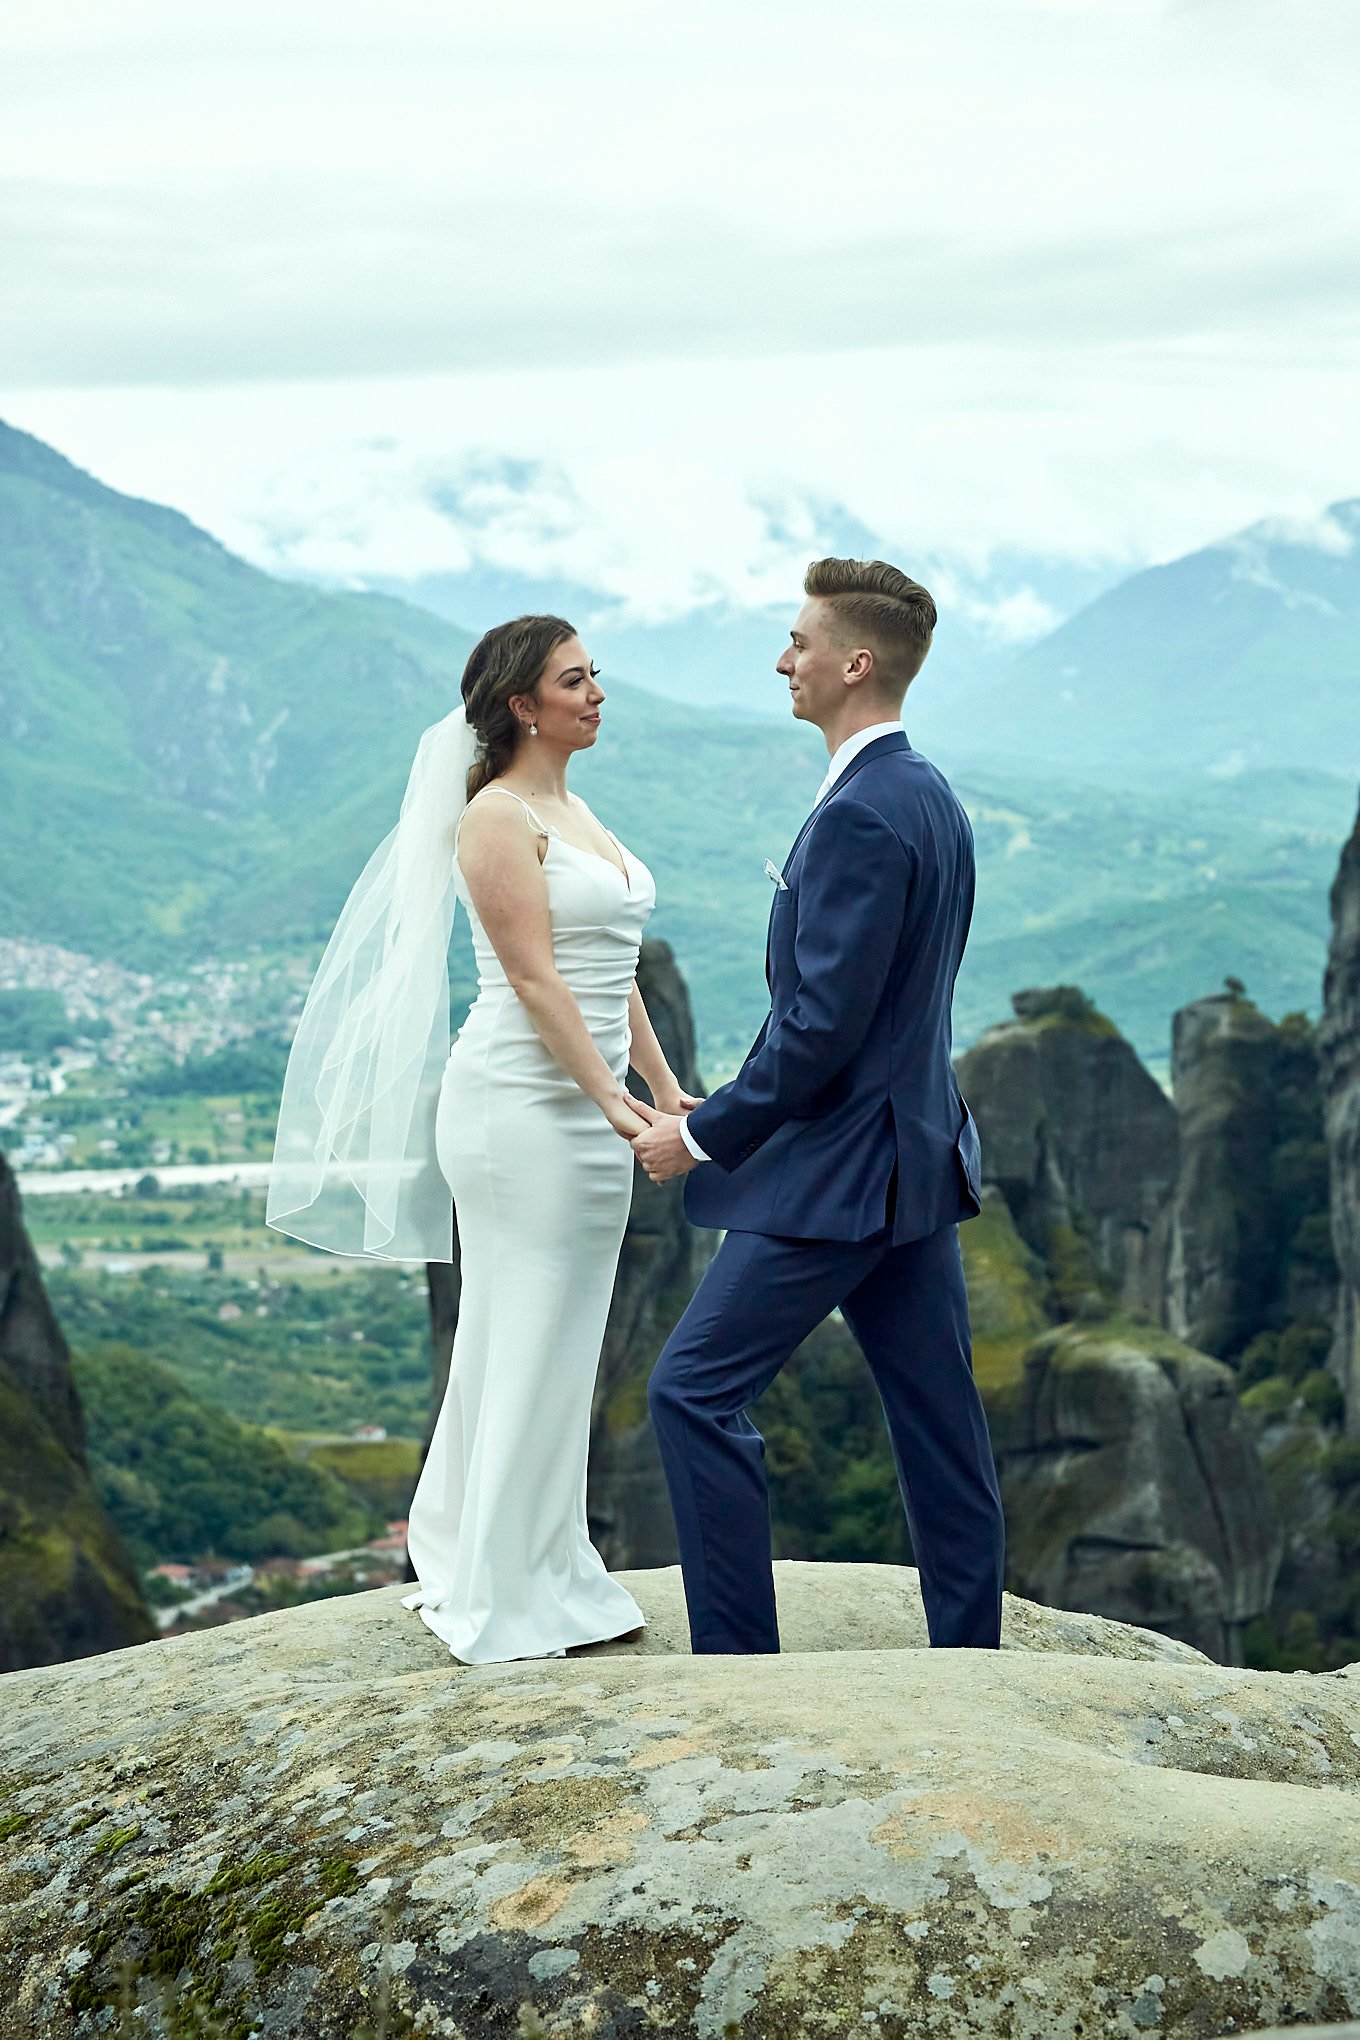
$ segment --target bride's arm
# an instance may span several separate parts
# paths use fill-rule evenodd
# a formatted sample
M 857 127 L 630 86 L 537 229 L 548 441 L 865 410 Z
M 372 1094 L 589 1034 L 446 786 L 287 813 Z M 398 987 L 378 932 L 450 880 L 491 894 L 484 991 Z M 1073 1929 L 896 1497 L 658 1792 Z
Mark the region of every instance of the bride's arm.
M 630 1066 L 647 1086 L 658 1110 L 668 1114 L 680 1114 L 699 1102 L 682 1091 L 678 1080 L 669 1065 L 646 1010 L 645 1004 L 635 979 L 631 991 L 628 1010 L 631 1037 Z
M 644 1130 L 644 1122 L 631 1109 L 626 1095 L 594 1042 L 576 1000 L 554 964 L 547 887 L 536 836 L 516 802 L 488 801 L 469 806 L 462 824 L 458 850 L 459 864 L 479 917 L 507 977 L 541 1039 L 562 1068 L 599 1107 L 616 1131 L 627 1139 Z

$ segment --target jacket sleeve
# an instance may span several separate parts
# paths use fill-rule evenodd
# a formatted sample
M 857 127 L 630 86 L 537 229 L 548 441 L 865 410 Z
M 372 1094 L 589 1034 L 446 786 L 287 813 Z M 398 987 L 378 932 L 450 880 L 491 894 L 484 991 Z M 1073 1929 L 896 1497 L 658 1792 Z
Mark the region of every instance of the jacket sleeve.
M 796 899 L 795 958 L 799 984 L 789 1009 L 772 1024 L 735 1079 L 717 1090 L 688 1116 L 694 1138 L 714 1162 L 730 1172 L 746 1160 L 789 1118 L 815 1113 L 818 1096 L 859 1051 L 880 1002 L 899 940 L 912 876 L 908 851 L 876 810 L 844 797 L 828 805 L 816 821 L 805 851 Z

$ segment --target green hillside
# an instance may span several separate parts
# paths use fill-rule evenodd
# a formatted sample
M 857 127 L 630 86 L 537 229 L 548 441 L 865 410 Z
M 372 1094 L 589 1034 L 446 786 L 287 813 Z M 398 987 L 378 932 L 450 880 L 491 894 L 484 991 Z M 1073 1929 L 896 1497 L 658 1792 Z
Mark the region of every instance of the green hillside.
M 114 1524 L 143 1566 L 165 1559 L 192 1563 L 213 1552 L 248 1558 L 281 1552 L 296 1556 L 354 1545 L 382 1531 L 382 1519 L 328 1470 L 299 1462 L 275 1437 L 195 1398 L 175 1371 L 120 1343 L 77 1351 L 74 1366 L 88 1429 L 88 1454 L 97 1491 Z
M 158 961 L 170 936 L 197 948 L 314 936 L 340 872 L 372 849 L 373 817 L 391 807 L 398 774 L 420 728 L 451 705 L 470 639 L 463 633 L 383 597 L 322 594 L 279 582 L 241 562 L 177 513 L 113 493 L 28 436 L 0 426 L 0 703 L 7 932 L 33 933 L 99 954 Z
M 1117 792 L 1057 781 L 997 780 L 960 768 L 954 780 L 973 817 L 979 864 L 978 907 L 956 999 L 957 1028 L 963 1041 L 1008 1011 L 1008 993 L 1022 985 L 1081 984 L 1146 1058 L 1166 1058 L 1173 1010 L 1235 975 L 1244 979 L 1261 1007 L 1276 1017 L 1290 1010 L 1318 1012 L 1329 922 L 1328 891 L 1356 806 L 1355 782 L 1312 772 L 1252 773 L 1228 780 L 1171 780 L 1163 792 L 1134 786 Z
M 315 953 L 361 864 L 393 820 L 418 733 L 454 701 L 470 638 L 434 616 L 382 596 L 330 593 L 277 581 L 240 561 L 178 514 L 111 492 L 30 437 L 0 426 L 0 934 L 27 935 L 159 971 L 254 948 Z M 1068 748 L 986 769 L 941 755 L 975 821 L 980 864 L 978 911 L 957 1005 L 961 1040 L 1005 1013 L 1018 985 L 1077 978 L 1147 1055 L 1165 1052 L 1171 1009 L 1238 973 L 1267 1012 L 1318 1005 L 1326 928 L 1326 889 L 1354 809 L 1354 779 L 1279 769 L 1219 777 L 1130 771 L 1122 787 L 1081 779 Z M 630 688 L 608 672 L 604 736 L 574 782 L 657 873 L 661 901 L 651 931 L 671 941 L 694 991 L 706 1070 L 721 1073 L 745 1048 L 764 1010 L 763 937 L 770 897 L 764 859 L 783 860 L 824 768 L 816 732 L 772 721 L 747 722 Z M 470 986 L 465 928 L 456 942 L 455 991 Z

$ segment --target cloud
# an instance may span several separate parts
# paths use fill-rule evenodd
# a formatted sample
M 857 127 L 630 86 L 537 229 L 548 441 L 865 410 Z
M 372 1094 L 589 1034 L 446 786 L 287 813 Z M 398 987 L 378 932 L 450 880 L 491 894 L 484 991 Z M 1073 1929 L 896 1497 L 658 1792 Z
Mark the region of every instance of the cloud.
M 1139 345 L 1198 335 L 1258 342 L 1308 326 L 1310 345 L 1351 330 L 1358 304 L 1350 223 L 1329 217 L 1254 233 L 1214 222 L 1154 233 L 1047 232 L 1003 245 L 978 229 L 952 236 L 931 225 L 820 238 L 789 220 L 758 229 L 705 203 L 625 216 L 564 189 L 529 199 L 492 195 L 470 210 L 453 191 L 395 192 L 351 175 L 297 176 L 280 192 L 259 172 L 92 191 L 82 185 L 13 178 L 0 197 L 0 236 L 8 271 L 0 336 L 10 386 L 214 382 L 488 370 L 861 350 L 865 345 L 1002 347 Z
M 235 549 L 275 570 L 340 580 L 397 582 L 488 567 L 568 583 L 641 620 L 782 602 L 816 551 L 874 548 L 924 574 L 923 562 L 952 564 L 980 635 L 1020 637 L 1082 596 L 1081 576 L 1057 596 L 1052 569 L 1063 560 L 1138 565 L 1175 556 L 1271 514 L 1306 517 L 1356 484 L 1360 461 L 1349 361 L 1320 354 L 1307 374 L 1282 378 L 1273 350 L 1011 348 L 1001 360 L 979 345 L 443 376 L 0 393 L 0 415 L 50 441 L 115 486 L 177 505 Z
M 513 4 L 491 13 L 356 4 L 171 8 L 150 0 L 108 12 L 57 0 L 38 17 L 7 18 L 0 118 L 2 342 L 9 387 L 384 376 L 925 346 L 1131 345 L 1199 335 L 1321 337 L 1357 315 L 1352 243 L 1360 213 L 1349 153 L 1360 34 L 1349 0 L 1276 13 L 1247 0 L 1231 9 L 1153 4 L 961 4 L 931 20 L 875 0 L 831 34 L 810 4 L 661 7 Z
M 49 2 L 0 13 L 0 409 L 119 485 L 176 503 L 249 556 L 288 571 L 356 581 L 504 571 L 559 579 L 639 622 L 781 601 L 804 560 L 852 528 L 896 557 L 953 569 L 979 639 L 1022 642 L 1063 606 L 1026 560 L 1147 562 L 1272 514 L 1306 517 L 1360 479 L 1360 423 L 1353 400 L 1360 302 L 1351 250 L 1360 216 L 1352 159 L 1360 19 L 1351 1 L 967 0 L 934 12 L 871 0 L 831 24 L 814 0 L 638 6 L 631 0 L 516 0 L 478 12 L 429 0 L 294 0 Z
M 1237 542 L 1239 547 L 1258 542 L 1264 546 L 1288 547 L 1318 552 L 1336 558 L 1346 557 L 1354 550 L 1355 532 L 1339 513 L 1348 506 L 1337 505 L 1314 516 L 1275 516 L 1261 520 Z
M 485 448 L 445 457 L 391 439 L 353 446 L 341 472 L 289 464 L 277 474 L 242 548 L 276 573 L 362 585 L 495 572 L 529 581 L 563 584 L 585 591 L 615 624 L 659 626 L 707 611 L 752 610 L 786 602 L 811 555 L 832 549 L 848 522 L 844 508 L 788 490 L 753 490 L 734 472 L 718 478 L 707 464 L 626 462 L 609 450 L 601 462 L 579 461 L 574 476 L 560 463 L 501 456 Z
M 1063 620 L 1061 611 L 1027 585 L 991 602 L 970 593 L 962 596 L 961 607 L 966 618 L 991 643 L 1002 646 L 1017 646 L 1032 642 L 1049 633 Z

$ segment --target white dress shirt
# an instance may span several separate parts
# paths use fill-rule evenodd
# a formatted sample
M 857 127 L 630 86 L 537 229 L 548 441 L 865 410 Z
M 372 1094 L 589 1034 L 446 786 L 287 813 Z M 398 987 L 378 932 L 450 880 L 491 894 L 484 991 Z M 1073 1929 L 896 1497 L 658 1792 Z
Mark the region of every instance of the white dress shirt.
M 831 756 L 827 770 L 814 799 L 814 808 L 819 804 L 856 756 L 871 743 L 885 736 L 901 732 L 903 727 L 900 720 L 894 719 L 869 726 L 855 733 L 844 741 Z
M 882 737 L 900 732 L 903 726 L 899 719 L 873 724 L 858 731 L 844 741 L 831 756 L 827 770 L 814 798 L 813 810 L 819 805 L 852 761 L 866 746 Z M 697 1161 L 706 1161 L 710 1159 L 690 1133 L 687 1114 L 680 1119 L 680 1133 L 685 1146 Z

